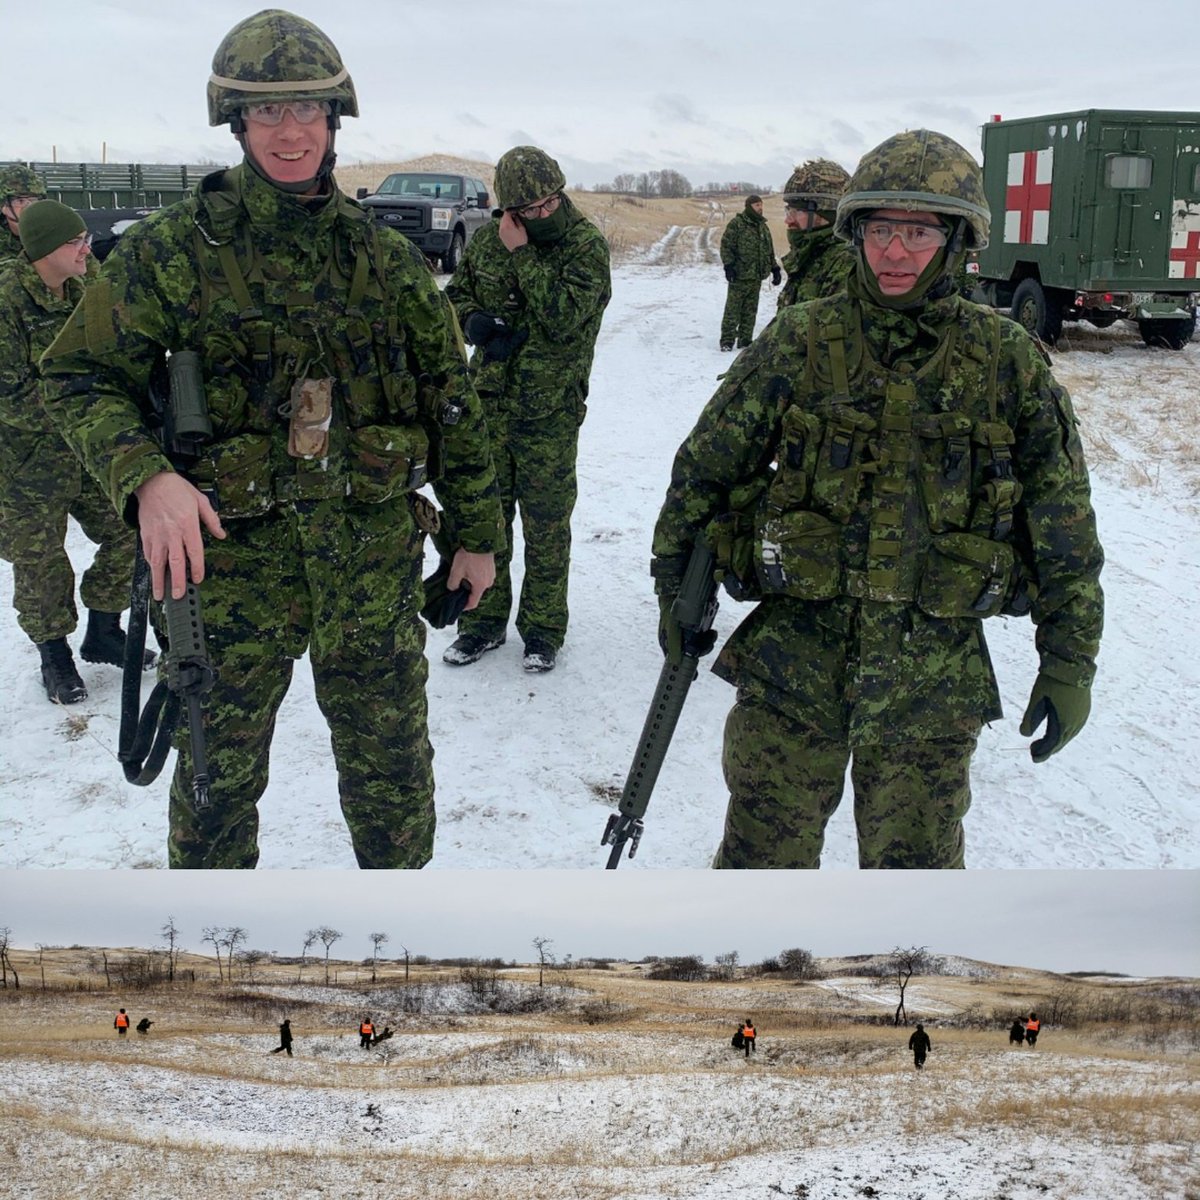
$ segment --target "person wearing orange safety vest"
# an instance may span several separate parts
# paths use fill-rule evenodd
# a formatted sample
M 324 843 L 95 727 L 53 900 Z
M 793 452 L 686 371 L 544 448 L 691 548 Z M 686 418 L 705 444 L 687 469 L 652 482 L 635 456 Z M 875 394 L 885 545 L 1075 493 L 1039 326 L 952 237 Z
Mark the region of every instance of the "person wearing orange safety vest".
M 745 1057 L 749 1057 L 751 1052 L 755 1049 L 756 1032 L 753 1024 L 749 1016 L 743 1025 L 741 1030 L 745 1052 Z
M 1029 1046 L 1035 1046 L 1040 1028 L 1040 1022 L 1035 1013 L 1031 1013 L 1025 1024 L 1025 1037 L 1026 1041 Z
M 119 1037 L 126 1036 L 130 1021 L 125 1009 L 121 1008 L 116 1016 L 114 1020 L 114 1027 L 117 1031 Z
M 369 1016 L 365 1016 L 360 1024 L 360 1048 L 368 1048 L 371 1046 L 375 1030 L 372 1022 Z

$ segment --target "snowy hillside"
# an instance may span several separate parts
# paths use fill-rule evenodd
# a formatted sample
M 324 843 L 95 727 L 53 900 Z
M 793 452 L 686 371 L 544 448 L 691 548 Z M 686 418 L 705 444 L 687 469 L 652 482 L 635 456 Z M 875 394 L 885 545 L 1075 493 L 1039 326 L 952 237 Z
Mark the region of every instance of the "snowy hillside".
M 534 678 L 521 670 L 518 637 L 473 667 L 453 669 L 440 662 L 453 631 L 430 632 L 430 696 L 439 820 L 433 867 L 600 867 L 606 858 L 598 839 L 618 798 L 660 666 L 656 635 L 657 608 L 647 572 L 651 532 L 674 452 L 731 360 L 716 350 L 724 283 L 717 267 L 640 265 L 619 268 L 598 349 L 580 455 L 580 499 L 575 518 L 570 631 L 556 672 Z M 1075 744 L 1046 764 L 1034 766 L 1017 728 L 1037 666 L 1029 623 L 994 619 L 986 627 L 1007 715 L 984 733 L 973 765 L 974 803 L 966 822 L 968 867 L 1200 867 L 1194 808 L 1200 766 L 1200 540 L 1196 532 L 1196 476 L 1177 433 L 1186 403 L 1194 408 L 1200 342 L 1180 354 L 1147 350 L 1133 334 L 1113 329 L 1056 358 L 1056 369 L 1075 399 L 1093 455 L 1094 494 L 1106 556 L 1107 621 L 1091 722 Z M 17 629 L 11 609 L 11 569 L 0 564 L 0 663 L 6 683 L 0 702 L 0 867 L 98 868 L 166 865 L 166 781 L 141 790 L 125 785 L 115 757 L 119 679 L 115 669 L 80 664 L 91 697 L 73 710 L 57 710 L 44 700 L 34 648 Z M 270 787 L 261 804 L 261 866 L 272 868 L 353 867 L 354 861 L 337 803 L 333 762 L 305 663 L 282 709 L 273 751 Z M 734 691 L 702 669 L 650 806 L 641 851 L 623 870 L 706 867 L 720 838 L 726 801 L 720 766 L 720 738 Z M 851 806 L 844 802 L 830 826 L 824 865 L 844 869 L 856 864 Z M 726 598 L 716 624 L 725 637 L 745 613 Z M 69 545 L 77 564 L 86 563 L 91 548 L 74 528 Z M 766 287 L 760 307 L 760 327 L 774 310 L 775 293 Z M 1162 453 L 1147 449 L 1146 426 L 1172 435 L 1149 439 Z

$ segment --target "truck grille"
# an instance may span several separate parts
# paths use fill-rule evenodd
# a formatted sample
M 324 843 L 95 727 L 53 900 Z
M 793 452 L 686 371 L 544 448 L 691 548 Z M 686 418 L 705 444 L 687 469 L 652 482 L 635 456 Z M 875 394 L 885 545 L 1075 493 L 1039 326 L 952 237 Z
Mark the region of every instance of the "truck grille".
M 376 221 L 405 234 L 422 231 L 425 227 L 425 215 L 429 210 L 421 206 L 407 205 L 385 206 L 372 206 Z

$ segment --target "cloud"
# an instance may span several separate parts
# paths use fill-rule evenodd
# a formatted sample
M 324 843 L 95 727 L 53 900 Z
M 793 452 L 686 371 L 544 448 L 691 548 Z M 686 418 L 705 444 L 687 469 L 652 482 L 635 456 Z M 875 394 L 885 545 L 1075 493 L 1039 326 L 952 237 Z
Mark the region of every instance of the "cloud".
M 660 93 L 655 95 L 651 103 L 653 110 L 663 121 L 708 127 L 709 122 L 699 112 L 690 98 L 679 93 L 667 94 Z

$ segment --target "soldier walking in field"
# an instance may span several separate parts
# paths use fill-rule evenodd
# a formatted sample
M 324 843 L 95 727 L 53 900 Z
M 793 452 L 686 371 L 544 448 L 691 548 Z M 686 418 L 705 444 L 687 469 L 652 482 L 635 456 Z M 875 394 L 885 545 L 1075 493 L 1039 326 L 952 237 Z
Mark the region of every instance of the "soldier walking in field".
M 727 284 L 727 295 L 721 323 L 720 350 L 725 351 L 748 346 L 753 339 L 761 282 L 770 274 L 773 285 L 778 286 L 782 277 L 781 269 L 775 260 L 772 238 L 763 213 L 763 199 L 757 195 L 749 195 L 742 211 L 733 217 L 723 231 L 720 244 L 720 253 Z
M 99 549 L 80 580 L 80 594 L 89 616 L 80 652 L 85 661 L 122 666 L 125 642 L 119 616 L 128 603 L 135 544 L 135 532 L 123 523 L 95 479 L 84 470 L 43 407 L 37 363 L 83 295 L 91 241 L 81 216 L 56 200 L 40 200 L 22 208 L 19 225 L 23 252 L 0 267 L 0 555 L 13 564 L 13 602 L 19 625 L 39 650 L 42 682 L 51 703 L 74 704 L 88 697 L 66 638 L 76 629 L 75 576 L 64 545 L 70 515 Z
M 911 1036 L 908 1043 L 909 1049 L 913 1051 L 914 1057 L 914 1065 L 917 1070 L 921 1070 L 926 1060 L 927 1054 L 931 1047 L 931 1040 L 922 1023 L 918 1023 L 915 1030 Z
M 33 169 L 18 163 L 0 167 L 0 245 L 0 264 L 21 254 L 22 248 L 19 231 L 19 219 L 24 209 L 48 195 L 45 184 Z
M 286 1051 L 287 1057 L 292 1057 L 293 1053 L 292 1049 L 293 1039 L 292 1032 L 290 1026 L 290 1019 L 285 1019 L 279 1026 L 280 1045 L 269 1052 L 275 1054 Z
M 611 292 L 609 252 L 604 236 L 564 195 L 565 178 L 557 162 L 539 148 L 518 145 L 501 156 L 495 171 L 495 195 L 504 212 L 472 238 L 446 290 L 474 350 L 471 374 L 485 408 L 503 504 L 508 548 L 497 555 L 495 585 L 475 610 L 459 619 L 459 636 L 442 657 L 450 665 L 468 665 L 504 643 L 513 599 L 510 572 L 513 525 L 519 508 L 525 549 L 524 576 L 515 622 L 524 643 L 523 668 L 543 673 L 554 669 L 568 626 L 568 583 L 571 543 L 570 521 L 577 496 L 576 461 L 595 343 Z
M 796 167 L 784 187 L 785 219 L 790 250 L 781 263 L 787 277 L 778 299 L 778 308 L 838 294 L 843 291 L 856 266 L 855 253 L 845 242 L 834 237 L 833 226 L 837 204 L 849 181 L 849 174 L 838 164 L 826 159 L 814 159 Z
M 1069 397 L 1028 335 L 1016 324 L 957 295 L 953 279 L 961 255 L 986 243 L 990 222 L 979 167 L 968 153 L 943 134 L 920 130 L 895 135 L 864 156 L 838 206 L 835 233 L 853 245 L 858 261 L 845 293 L 784 309 L 730 371 L 676 456 L 667 495 L 655 529 L 653 571 L 662 609 L 660 641 L 672 660 L 682 662 L 682 632 L 670 609 L 696 541 L 705 538 L 720 550 L 717 570 L 735 575 L 739 597 L 762 600 L 728 640 L 713 669 L 739 689 L 725 728 L 723 766 L 731 797 L 715 866 L 729 868 L 815 868 L 850 765 L 861 868 L 943 868 L 964 866 L 963 818 L 970 803 L 969 765 L 982 723 L 1001 718 L 998 688 L 983 638 L 982 617 L 1031 613 L 1041 665 L 1020 728 L 1026 737 L 1047 726 L 1030 751 L 1038 763 L 1067 746 L 1087 721 L 1102 624 L 1101 554 L 1078 427 Z M 745 535 L 723 548 L 717 532 L 737 527 L 743 520 Z
M 216 684 L 204 699 L 211 805 L 200 812 L 191 806 L 192 755 L 183 730 L 170 804 L 169 862 L 175 868 L 250 868 L 257 862 L 258 799 L 266 788 L 270 742 L 295 661 L 308 652 L 320 707 L 330 727 L 341 804 L 360 868 L 420 867 L 432 854 L 435 822 L 421 603 L 422 540 L 410 503 L 412 490 L 431 480 L 458 538 L 447 585 L 469 584 L 472 608 L 490 587 L 504 530 L 485 421 L 472 389 L 454 316 L 415 247 L 375 225 L 366 210 L 340 193 L 333 177 L 335 135 L 342 118 L 359 114 L 355 86 L 333 42 L 315 24 L 276 8 L 242 20 L 221 40 L 208 84 L 209 124 L 229 124 L 245 155 L 240 166 L 206 176 L 195 196 L 141 221 L 125 234 L 44 361 L 48 405 L 72 447 L 107 488 L 114 507 L 139 528 L 156 599 L 169 587 L 182 598 L 189 572 L 198 589 Z M 160 382 L 168 352 L 199 351 L 213 435 L 184 473 L 165 456 L 156 438 L 150 385 Z
M 1040 1029 L 1040 1021 L 1037 1017 L 1036 1013 L 1031 1012 L 1029 1017 L 1025 1022 L 1025 1039 L 1027 1044 L 1031 1047 L 1036 1045 L 1037 1040 Z

